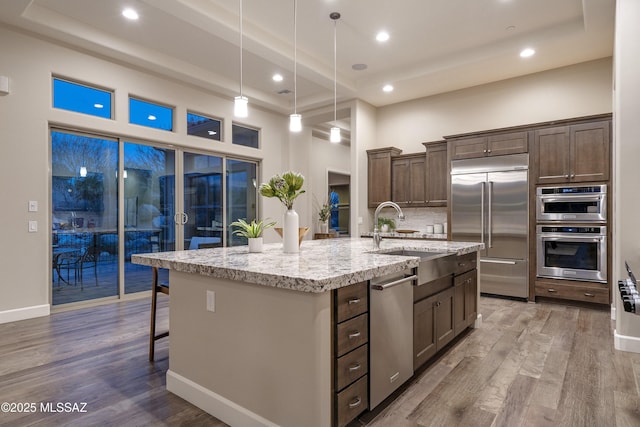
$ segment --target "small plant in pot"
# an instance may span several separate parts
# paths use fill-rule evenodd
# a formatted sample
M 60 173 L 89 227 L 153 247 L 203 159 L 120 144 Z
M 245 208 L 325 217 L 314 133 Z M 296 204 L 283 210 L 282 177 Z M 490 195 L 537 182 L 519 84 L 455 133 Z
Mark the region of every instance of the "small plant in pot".
M 262 235 L 265 230 L 274 226 L 277 222 L 265 222 L 264 220 L 256 221 L 255 219 L 248 223 L 243 219 L 239 219 L 236 221 L 231 223 L 230 225 L 235 228 L 233 234 L 247 238 L 249 247 L 249 252 L 262 252 L 263 239 Z
M 378 229 L 382 232 L 389 232 L 395 229 L 395 223 L 394 219 L 390 218 L 379 217 L 378 220 L 378 225 L 377 223 Z

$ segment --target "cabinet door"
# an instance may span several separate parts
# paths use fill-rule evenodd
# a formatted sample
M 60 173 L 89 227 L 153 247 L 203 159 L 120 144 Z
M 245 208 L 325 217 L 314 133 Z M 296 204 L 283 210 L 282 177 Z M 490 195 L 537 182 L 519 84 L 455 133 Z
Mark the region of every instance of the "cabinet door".
M 608 121 L 589 123 L 570 126 L 570 146 L 571 156 L 570 179 L 574 182 L 599 181 L 605 181 L 609 179 L 610 152 L 610 128 Z
M 370 153 L 368 159 L 368 199 L 369 207 L 375 207 L 383 201 L 391 200 L 391 155 L 387 152 L 382 153 Z
M 393 159 L 391 163 L 392 165 L 392 172 L 391 185 L 392 191 L 391 196 L 391 200 L 402 206 L 407 206 L 411 200 L 410 195 L 410 175 L 411 173 L 410 160 L 405 158 L 400 158 L 398 159 Z
M 447 180 L 448 174 L 447 147 L 446 143 L 427 145 L 426 173 L 427 203 L 428 206 L 447 206 Z
M 487 148 L 487 156 L 494 156 L 510 154 L 527 153 L 528 151 L 528 136 L 527 132 L 515 132 L 504 134 L 492 135 L 488 137 Z
M 534 136 L 534 153 L 537 169 L 536 180 L 538 184 L 557 183 L 564 183 L 569 181 L 569 161 L 570 157 L 569 138 L 569 127 L 557 127 L 555 128 L 543 129 L 535 131 Z
M 410 205 L 414 207 L 419 206 L 425 206 L 427 201 L 426 192 L 426 155 L 419 157 L 409 159 L 410 179 L 410 195 L 409 199 Z
M 485 157 L 487 152 L 487 137 L 475 137 L 477 138 L 472 138 L 455 141 L 453 141 L 451 145 L 452 155 L 452 160 L 465 159 L 470 158 Z
M 461 332 L 467 327 L 466 308 L 465 304 L 466 300 L 466 293 L 465 286 L 464 282 L 460 282 L 455 284 L 454 291 L 454 334 L 457 335 Z
M 474 270 L 468 273 L 469 277 L 466 278 L 464 282 L 465 294 L 465 318 L 467 326 L 471 326 L 474 324 L 477 317 L 477 301 L 478 297 L 477 290 L 477 272 L 478 271 Z
M 431 358 L 436 352 L 436 342 L 434 326 L 434 310 L 437 299 L 437 295 L 422 300 L 414 304 L 414 342 L 413 346 L 414 350 L 414 370 Z
M 436 295 L 438 297 L 435 308 L 435 322 L 436 344 L 437 351 L 442 348 L 454 338 L 454 289 L 451 288 Z

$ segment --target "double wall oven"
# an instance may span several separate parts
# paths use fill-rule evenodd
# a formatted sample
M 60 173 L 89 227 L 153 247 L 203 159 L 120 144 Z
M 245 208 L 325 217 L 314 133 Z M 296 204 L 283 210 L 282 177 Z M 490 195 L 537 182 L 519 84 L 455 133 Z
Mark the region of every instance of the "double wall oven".
M 587 185 L 578 186 L 539 187 L 537 191 L 536 210 L 537 225 L 536 229 L 537 251 L 537 277 L 607 283 L 607 185 Z

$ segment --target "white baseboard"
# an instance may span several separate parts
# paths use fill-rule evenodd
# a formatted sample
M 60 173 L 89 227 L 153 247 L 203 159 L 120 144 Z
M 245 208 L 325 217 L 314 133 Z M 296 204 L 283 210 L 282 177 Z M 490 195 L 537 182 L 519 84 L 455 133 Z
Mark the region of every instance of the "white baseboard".
M 611 320 L 615 321 L 616 319 L 616 308 L 614 304 L 612 304 L 611 309 Z
M 6 323 L 38 317 L 42 317 L 50 315 L 50 305 L 48 304 L 41 305 L 21 308 L 2 311 L 0 311 L 0 324 Z
M 625 351 L 629 352 L 640 353 L 640 338 L 631 336 L 618 335 L 617 330 L 614 330 L 614 348 L 617 350 Z
M 184 399 L 231 426 L 262 427 L 278 427 L 278 425 L 221 396 L 206 388 L 170 370 L 167 371 L 166 382 L 167 390 Z
M 473 328 L 480 328 L 482 324 L 482 314 L 478 312 L 477 317 L 474 322 Z

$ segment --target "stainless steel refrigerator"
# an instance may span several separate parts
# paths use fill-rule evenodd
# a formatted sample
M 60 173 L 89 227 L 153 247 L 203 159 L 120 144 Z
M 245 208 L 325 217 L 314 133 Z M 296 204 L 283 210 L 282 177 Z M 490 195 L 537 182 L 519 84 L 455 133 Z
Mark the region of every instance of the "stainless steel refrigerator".
M 528 154 L 523 154 L 452 161 L 451 178 L 451 226 L 452 240 L 458 241 L 484 242 L 485 248 L 480 255 L 480 289 L 482 293 L 524 298 L 528 298 Z

